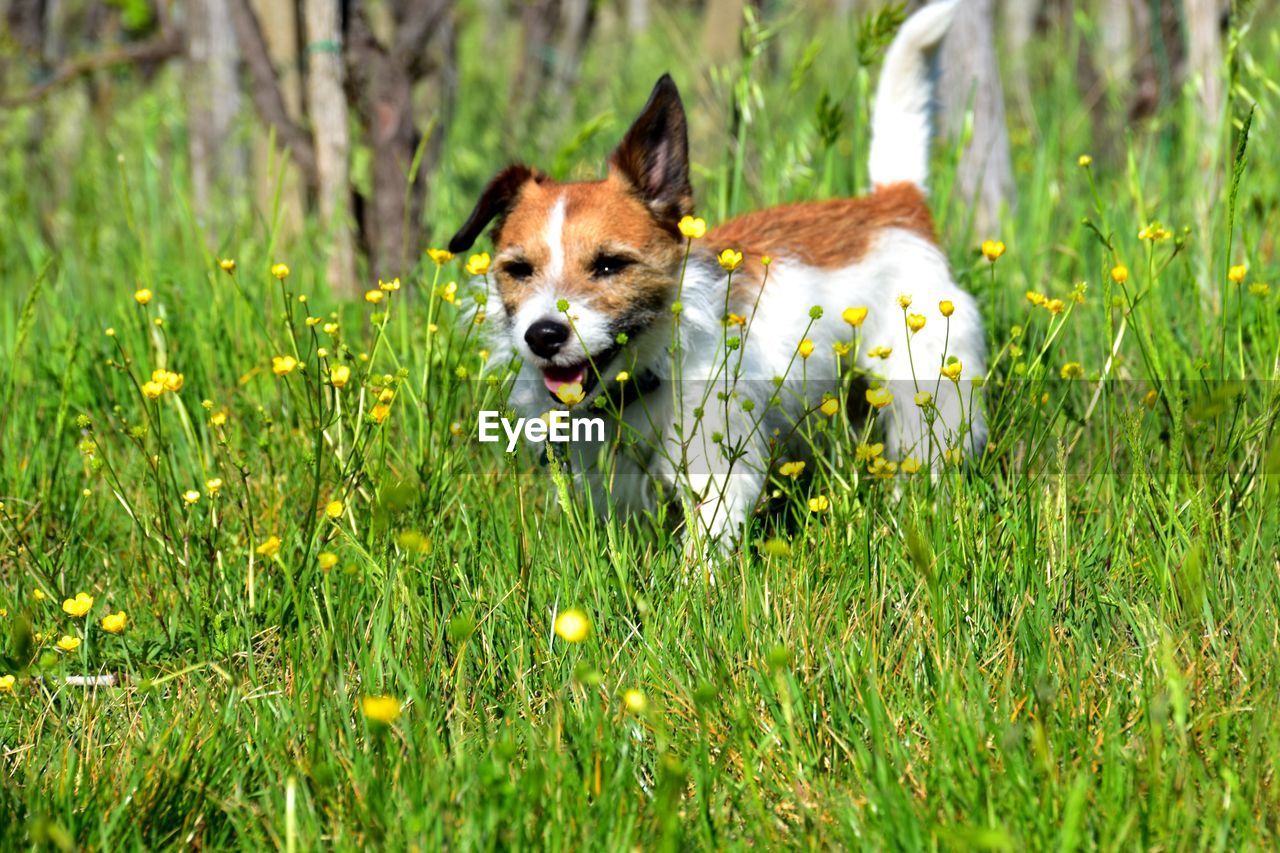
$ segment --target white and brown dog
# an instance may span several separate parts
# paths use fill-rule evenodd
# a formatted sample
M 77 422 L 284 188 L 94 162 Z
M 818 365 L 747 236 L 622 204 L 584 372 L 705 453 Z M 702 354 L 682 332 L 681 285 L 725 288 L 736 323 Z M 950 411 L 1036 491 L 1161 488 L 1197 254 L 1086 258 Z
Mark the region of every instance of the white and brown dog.
M 878 396 L 887 459 L 915 458 L 934 469 L 946 453 L 980 453 L 987 435 L 972 379 L 985 373 L 983 328 L 975 301 L 954 283 L 936 237 L 924 193 L 929 151 L 930 54 L 949 24 L 958 0 L 944 0 L 925 7 L 905 22 L 886 55 L 874 106 L 869 171 L 875 190 L 866 197 L 798 203 L 747 213 L 690 240 L 681 233 L 681 221 L 693 213 L 684 107 L 672 79 L 664 76 L 610 158 L 605 179 L 562 184 L 523 164 L 507 167 L 493 179 L 448 248 L 466 252 L 492 221 L 495 247 L 485 309 L 507 354 L 522 361 L 511 405 L 533 417 L 569 398 L 575 417 L 611 412 L 616 429 L 604 443 L 573 448 L 569 457 L 601 506 L 624 511 L 650 511 L 666 500 L 684 508 L 693 536 L 731 545 L 761 497 L 772 465 L 812 455 L 797 425 L 831 396 L 848 392 L 842 380 L 850 367 L 892 393 Z M 723 249 L 741 251 L 745 261 L 730 273 L 717 259 Z M 909 327 L 905 296 L 926 324 L 914 332 Z

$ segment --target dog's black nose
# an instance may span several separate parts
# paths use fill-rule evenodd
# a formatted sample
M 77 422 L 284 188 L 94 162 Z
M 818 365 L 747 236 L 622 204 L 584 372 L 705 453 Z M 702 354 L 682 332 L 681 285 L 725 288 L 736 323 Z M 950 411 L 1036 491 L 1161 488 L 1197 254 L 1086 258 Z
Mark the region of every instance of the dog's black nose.
M 554 356 L 568 339 L 570 334 L 570 329 L 566 324 L 553 320 L 540 320 L 533 323 L 525 333 L 525 340 L 532 351 L 537 355 L 544 358 L 550 358 Z

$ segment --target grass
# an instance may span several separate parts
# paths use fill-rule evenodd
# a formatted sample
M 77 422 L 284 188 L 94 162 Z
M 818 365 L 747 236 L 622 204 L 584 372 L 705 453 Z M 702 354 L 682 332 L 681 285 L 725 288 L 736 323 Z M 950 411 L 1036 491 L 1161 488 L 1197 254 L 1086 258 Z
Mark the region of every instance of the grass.
M 1280 177 L 1271 169 L 1280 47 L 1260 20 L 1240 36 L 1220 154 L 1205 153 L 1185 94 L 1118 142 L 1093 141 L 1071 70 L 1080 35 L 1046 46 L 1033 64 L 1034 115 L 1013 117 L 1019 203 L 998 234 L 973 234 L 951 188 L 955 146 L 941 146 L 933 198 L 954 269 L 988 312 L 992 449 L 981 461 L 894 488 L 834 450 L 808 481 L 779 483 L 777 506 L 707 586 L 683 565 L 678 542 L 594 520 L 527 457 L 511 458 L 472 442 L 475 412 L 502 395 L 479 375 L 482 342 L 438 293 L 463 270 L 424 259 L 380 305 L 337 303 L 326 295 L 322 236 L 279 234 L 276 212 L 229 199 L 226 228 L 210 235 L 187 200 L 175 79 L 140 91 L 76 149 L 20 145 L 52 119 L 24 109 L 2 127 L 0 265 L 8 297 L 0 308 L 0 670 L 17 676 L 0 709 L 0 845 L 273 847 L 745 846 L 1267 848 L 1277 843 L 1280 688 L 1277 531 L 1279 288 L 1251 288 L 1274 277 Z M 709 220 L 761 204 L 859 188 L 871 67 L 848 55 L 854 28 L 796 17 L 748 31 L 752 60 L 717 77 L 716 96 L 737 101 L 736 154 L 723 157 L 729 128 L 701 128 L 718 145 L 699 159 L 698 188 Z M 556 162 L 595 164 L 670 56 L 657 35 L 643 40 L 615 70 L 607 34 L 585 66 L 575 121 L 547 137 Z M 499 157 L 495 115 L 474 95 L 464 98 L 431 203 L 436 242 L 458 221 Z M 335 396 L 321 378 L 319 347 L 352 366 L 350 382 Z M 182 389 L 149 401 L 140 387 L 161 366 L 183 373 Z M 584 611 L 592 630 L 574 645 L 552 632 L 557 613 Z M 463 94 L 497 86 L 509 68 L 464 65 Z M 362 698 L 387 694 L 404 710 L 389 726 L 362 713 Z M 119 688 L 65 686 L 67 674 L 119 673 Z M 95 598 L 86 618 L 68 616 L 58 603 L 82 590 Z M 480 55 L 481 21 L 464 31 L 464 62 Z M 1009 244 L 993 265 L 975 247 L 987 236 Z M 1136 236 L 1154 218 L 1176 233 L 1163 242 Z M 1058 315 L 1023 298 L 1029 289 L 1063 301 Z M 276 377 L 271 358 L 287 353 L 305 367 Z M 124 610 L 127 630 L 106 634 L 100 618 Z M 806 497 L 830 495 L 830 512 L 810 514 Z M 394 392 L 382 423 L 373 415 L 382 388 Z M 55 650 L 62 634 L 83 639 L 73 652 Z

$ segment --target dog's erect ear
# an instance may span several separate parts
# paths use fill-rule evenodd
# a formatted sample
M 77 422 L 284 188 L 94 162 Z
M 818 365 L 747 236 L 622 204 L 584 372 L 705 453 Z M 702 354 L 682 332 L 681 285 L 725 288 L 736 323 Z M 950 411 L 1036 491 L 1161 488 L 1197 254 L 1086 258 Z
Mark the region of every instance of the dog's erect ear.
M 500 222 L 509 212 L 521 189 L 527 181 L 538 178 L 536 172 L 528 166 L 517 164 L 507 167 L 498 173 L 485 188 L 467 220 L 449 242 L 448 250 L 455 254 L 469 250 L 486 227 L 495 219 Z
M 678 90 L 670 75 L 664 74 L 657 82 L 646 105 L 609 158 L 610 167 L 620 173 L 633 185 L 659 220 L 672 225 L 694 208 L 689 172 L 686 116 Z

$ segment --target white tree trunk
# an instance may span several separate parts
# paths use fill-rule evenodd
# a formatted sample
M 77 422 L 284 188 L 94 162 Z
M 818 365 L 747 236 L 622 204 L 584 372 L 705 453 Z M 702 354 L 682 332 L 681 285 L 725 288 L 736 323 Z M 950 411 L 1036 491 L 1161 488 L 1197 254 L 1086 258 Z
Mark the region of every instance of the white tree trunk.
M 1200 110 L 1200 136 L 1206 153 L 1212 156 L 1216 148 L 1224 102 L 1223 57 L 1219 25 L 1222 8 L 1219 0 L 1183 0 L 1184 13 L 1188 38 L 1188 81 L 1197 91 Z
M 355 259 L 351 226 L 349 168 L 350 145 L 347 102 L 343 87 L 343 66 L 338 0 L 304 0 L 305 33 L 308 50 L 307 99 L 314 135 L 320 212 L 329 245 L 328 276 L 330 286 L 337 294 L 352 295 L 359 291 L 355 271 Z
M 1003 94 L 993 35 L 993 0 L 969 0 L 960 9 L 941 47 L 941 70 L 938 92 L 945 132 L 954 138 L 961 134 L 969 109 L 973 111 L 973 134 L 962 155 L 957 178 L 957 189 L 970 204 L 974 214 L 973 226 L 982 234 L 992 234 L 998 225 L 1002 209 L 1014 205 L 1015 195 Z
M 261 29 L 289 117 L 300 123 L 303 112 L 302 80 L 298 57 L 298 23 L 294 4 L 279 0 L 253 0 L 252 6 L 261 24 Z M 275 153 L 270 150 L 270 132 L 259 124 L 255 130 L 254 153 L 254 182 L 259 210 L 271 212 L 277 190 L 276 181 L 280 180 L 281 214 L 280 224 L 284 237 L 300 233 L 305 211 L 305 197 L 298 167 L 292 163 L 280 171 L 280 162 L 283 148 L 277 138 Z M 270 162 L 274 167 L 274 171 L 267 170 Z
M 228 199 L 244 190 L 245 151 L 231 139 L 235 122 L 240 110 L 240 89 L 238 77 L 238 50 L 226 0 L 189 0 L 187 7 L 188 60 L 186 93 L 188 109 L 189 147 L 193 185 L 193 201 L 197 217 L 214 226 L 214 212 L 224 206 L 215 204 L 218 194 Z

